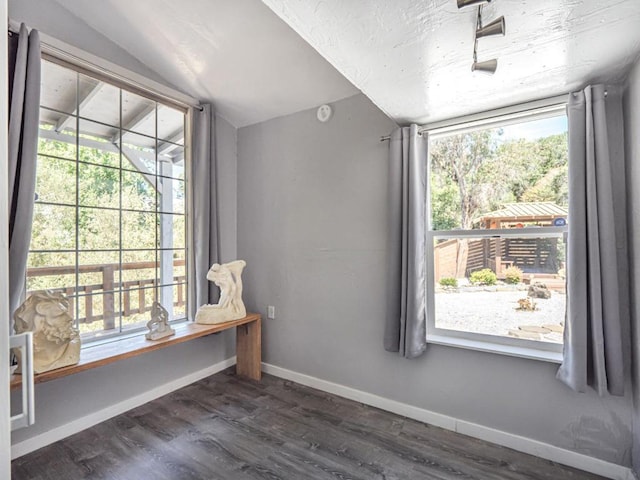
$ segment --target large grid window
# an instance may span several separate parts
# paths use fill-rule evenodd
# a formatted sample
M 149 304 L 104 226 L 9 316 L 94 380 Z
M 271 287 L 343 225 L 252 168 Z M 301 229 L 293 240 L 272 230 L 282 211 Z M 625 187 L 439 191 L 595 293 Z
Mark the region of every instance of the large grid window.
M 429 227 L 427 235 L 427 249 L 429 310 L 428 335 L 432 341 L 454 339 L 559 352 L 562 347 L 566 299 L 566 237 L 568 230 L 568 161 L 567 122 L 564 104 L 460 126 L 429 132 Z
M 27 297 L 34 291 L 44 289 L 64 292 L 70 300 L 70 311 L 85 341 L 117 335 L 143 327 L 149 319 L 152 302 L 159 301 L 167 311 L 171 320 L 184 319 L 187 311 L 185 155 L 185 111 L 79 71 L 70 66 L 43 60 L 41 92 L 40 127 L 34 216 L 26 279 Z

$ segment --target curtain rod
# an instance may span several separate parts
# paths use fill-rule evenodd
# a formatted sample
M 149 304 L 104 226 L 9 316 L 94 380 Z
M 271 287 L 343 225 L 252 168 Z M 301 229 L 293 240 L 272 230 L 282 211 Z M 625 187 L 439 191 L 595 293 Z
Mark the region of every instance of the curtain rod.
M 567 103 L 566 97 L 569 95 L 576 95 L 577 91 L 559 95 L 546 99 L 523 103 L 492 110 L 487 112 L 469 115 L 445 121 L 419 126 L 418 135 L 428 131 L 443 128 L 449 128 L 463 125 L 467 123 L 486 121 L 488 124 L 494 118 L 527 111 L 547 108 Z M 380 142 L 391 140 L 391 135 L 385 135 L 380 137 Z M 608 89 L 604 89 L 604 95 L 605 99 L 608 95 Z
M 507 116 L 521 114 L 530 111 L 547 109 L 556 107 L 567 103 L 567 99 L 568 93 L 544 99 L 507 106 L 487 111 L 467 115 L 447 120 L 432 123 L 419 126 L 418 133 L 421 134 L 428 131 L 444 129 L 453 129 L 467 124 L 480 123 L 490 123 L 494 119 Z M 380 136 L 380 142 L 386 141 L 390 139 L 390 135 Z

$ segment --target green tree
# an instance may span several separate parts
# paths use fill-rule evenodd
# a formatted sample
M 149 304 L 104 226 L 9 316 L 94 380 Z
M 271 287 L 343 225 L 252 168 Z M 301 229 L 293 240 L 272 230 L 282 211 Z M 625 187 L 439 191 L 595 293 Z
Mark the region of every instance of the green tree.
M 475 217 L 483 208 L 492 193 L 488 187 L 493 183 L 487 177 L 492 175 L 496 169 L 492 167 L 488 168 L 496 151 L 497 145 L 493 130 L 479 131 L 447 136 L 436 140 L 430 144 L 432 170 L 438 179 L 439 185 L 446 186 L 449 182 L 457 187 L 458 199 L 459 227 L 466 229 L 471 229 Z M 438 206 L 439 211 L 446 211 L 451 209 Z

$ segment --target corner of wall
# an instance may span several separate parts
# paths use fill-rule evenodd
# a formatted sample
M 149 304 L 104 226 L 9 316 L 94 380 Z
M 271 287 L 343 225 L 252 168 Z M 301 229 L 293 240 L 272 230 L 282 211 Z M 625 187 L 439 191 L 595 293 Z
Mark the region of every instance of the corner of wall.
M 632 68 L 628 76 L 624 94 L 625 154 L 626 159 L 625 163 L 627 183 L 628 201 L 628 207 L 627 211 L 628 219 L 629 266 L 631 302 L 631 329 L 632 363 L 631 369 L 633 400 L 633 429 L 632 462 L 636 475 L 640 475 L 640 312 L 637 302 L 640 297 L 640 151 L 640 138 L 632 133 L 640 130 L 640 58 Z

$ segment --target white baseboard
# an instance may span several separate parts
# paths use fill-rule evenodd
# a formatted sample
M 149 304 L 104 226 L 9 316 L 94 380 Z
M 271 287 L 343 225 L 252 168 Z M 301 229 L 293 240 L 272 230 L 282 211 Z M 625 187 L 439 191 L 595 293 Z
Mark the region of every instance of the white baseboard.
M 11 456 L 12 460 L 86 429 L 167 394 L 221 371 L 236 364 L 236 357 L 234 356 L 223 361 L 147 391 L 139 395 L 132 397 L 53 429 L 12 445 L 11 450 Z
M 433 425 L 539 457 L 608 478 L 615 480 L 636 480 L 635 476 L 630 468 L 622 466 L 552 445 L 488 427 L 413 406 L 341 385 L 282 368 L 271 364 L 263 363 L 262 370 L 269 374 L 346 398 L 387 411 Z

